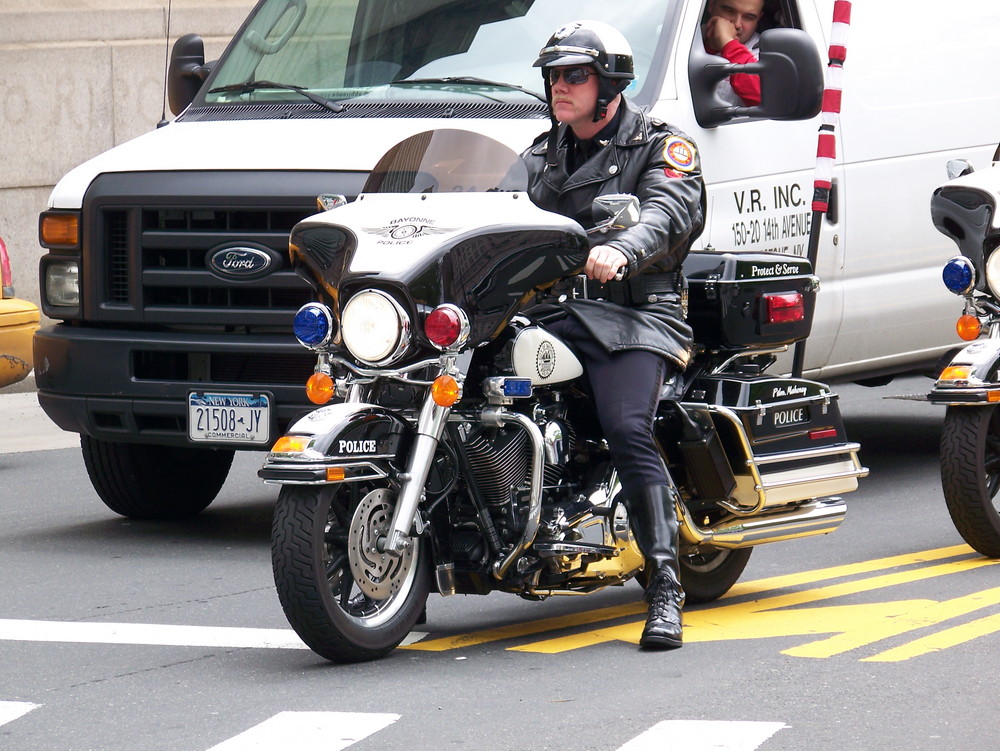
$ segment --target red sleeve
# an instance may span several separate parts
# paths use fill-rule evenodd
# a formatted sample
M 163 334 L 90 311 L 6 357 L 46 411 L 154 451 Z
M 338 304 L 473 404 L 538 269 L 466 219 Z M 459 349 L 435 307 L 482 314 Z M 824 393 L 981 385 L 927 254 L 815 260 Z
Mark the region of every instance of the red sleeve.
M 758 105 L 761 101 L 761 93 L 759 77 L 755 75 L 743 74 L 735 74 L 730 77 L 730 82 L 734 91 L 748 106 Z M 745 45 L 734 39 L 725 45 L 720 54 L 733 64 L 745 64 L 755 62 L 756 58 Z

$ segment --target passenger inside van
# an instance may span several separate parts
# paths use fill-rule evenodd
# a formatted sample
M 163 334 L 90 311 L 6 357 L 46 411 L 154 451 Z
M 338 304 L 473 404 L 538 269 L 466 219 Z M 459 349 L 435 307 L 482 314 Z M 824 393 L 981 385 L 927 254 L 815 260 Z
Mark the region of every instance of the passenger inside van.
M 731 64 L 748 64 L 756 61 L 759 56 L 760 31 L 785 24 L 780 22 L 781 13 L 774 3 L 763 0 L 708 0 L 702 29 L 706 52 L 724 57 Z M 761 98 L 759 76 L 745 74 L 735 74 L 719 83 L 718 94 L 725 101 L 734 106 L 754 106 L 760 104 Z

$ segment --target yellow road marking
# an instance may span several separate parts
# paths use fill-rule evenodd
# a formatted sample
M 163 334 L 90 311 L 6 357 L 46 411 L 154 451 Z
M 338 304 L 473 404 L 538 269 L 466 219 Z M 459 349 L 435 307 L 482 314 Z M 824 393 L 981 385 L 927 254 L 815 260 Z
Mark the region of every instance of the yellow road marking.
M 937 632 L 862 660 L 870 662 L 896 662 L 920 656 L 965 643 L 979 637 L 1000 632 L 1000 614 L 995 614 Z M 959 598 L 940 604 L 944 606 L 955 606 L 957 611 L 955 615 L 960 614 L 1000 602 L 1000 589 L 994 589 L 972 595 L 967 598 Z M 970 600 L 974 603 L 977 599 L 983 601 L 980 605 L 966 609 L 962 601 Z
M 959 614 L 960 607 L 932 610 L 939 604 L 929 600 L 909 600 L 884 603 L 792 609 L 796 606 L 899 585 L 996 564 L 994 560 L 979 558 L 951 562 L 776 596 L 759 600 L 684 612 L 684 640 L 689 643 L 731 640 L 743 640 L 834 633 L 838 637 L 784 651 L 794 656 L 827 657 L 909 630 L 895 623 L 897 618 L 923 610 L 936 613 L 941 620 Z M 643 623 L 638 622 L 511 647 L 512 651 L 555 653 L 615 640 L 638 643 Z
M 645 613 L 645 603 L 638 602 L 625 605 L 608 607 L 581 613 L 514 624 L 497 628 L 430 640 L 426 640 L 401 648 L 419 651 L 443 651 L 521 637 L 551 631 Z
M 1000 588 L 940 603 L 921 599 L 857 605 L 835 605 L 805 608 L 799 606 L 994 565 L 1000 561 L 965 557 L 973 553 L 968 546 L 960 545 L 758 580 L 736 585 L 724 599 L 743 597 L 894 569 L 913 568 L 799 591 L 785 592 L 761 599 L 684 612 L 685 642 L 700 642 L 819 635 L 832 636 L 785 650 L 785 654 L 803 657 L 829 657 L 894 636 L 923 628 L 1000 603 Z M 639 602 L 580 613 L 537 620 L 419 642 L 402 648 L 423 651 L 444 651 L 499 641 L 516 639 L 598 623 L 605 625 L 581 633 L 567 634 L 507 648 L 513 651 L 553 654 L 612 641 L 638 643 L 643 621 L 614 624 L 610 621 L 644 614 L 645 604 Z M 1000 630 L 1000 616 L 992 617 L 942 632 L 914 642 L 911 651 L 897 648 L 867 659 L 874 661 L 895 661 L 949 646 L 948 640 L 958 643 Z M 960 556 L 960 560 L 920 566 Z
M 923 563 L 972 554 L 973 550 L 968 545 L 958 545 L 915 553 L 904 554 L 839 566 L 767 578 L 744 583 L 738 582 L 724 598 L 739 596 L 809 584 L 888 569 Z

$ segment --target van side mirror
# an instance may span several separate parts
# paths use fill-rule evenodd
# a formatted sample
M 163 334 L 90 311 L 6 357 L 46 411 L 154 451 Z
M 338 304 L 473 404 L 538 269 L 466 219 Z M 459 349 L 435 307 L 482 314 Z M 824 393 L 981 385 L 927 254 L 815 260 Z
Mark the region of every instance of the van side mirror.
M 707 53 L 700 38 L 694 43 L 689 62 L 689 70 L 695 114 L 699 124 L 704 127 L 714 127 L 738 117 L 790 120 L 810 119 L 820 112 L 824 84 L 822 63 L 815 46 L 809 36 L 803 30 L 791 28 L 778 28 L 765 31 L 761 34 L 759 61 L 743 65 L 730 64 L 718 56 Z M 759 74 L 761 86 L 761 104 L 756 106 L 732 106 L 721 99 L 716 92 L 718 83 L 734 73 Z
M 202 38 L 195 34 L 186 34 L 177 39 L 172 49 L 167 76 L 167 92 L 169 107 L 173 115 L 179 115 L 192 101 L 210 72 L 210 68 L 205 63 L 204 43 Z

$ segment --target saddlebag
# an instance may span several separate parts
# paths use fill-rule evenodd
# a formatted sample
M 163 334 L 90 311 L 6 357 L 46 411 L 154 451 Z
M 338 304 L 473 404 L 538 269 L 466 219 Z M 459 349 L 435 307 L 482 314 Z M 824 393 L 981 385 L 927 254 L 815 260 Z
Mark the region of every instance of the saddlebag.
M 703 250 L 692 251 L 684 262 L 683 271 L 688 283 L 688 322 L 693 327 L 695 342 L 711 347 L 764 347 L 784 345 L 806 338 L 810 333 L 818 282 L 807 259 L 787 254 L 760 252 L 724 252 Z
M 702 377 L 691 392 L 704 402 L 685 402 L 682 406 L 694 415 L 694 420 L 713 429 L 705 431 L 706 445 L 681 445 L 686 461 L 694 467 L 695 478 L 717 472 L 722 483 L 701 481 L 698 495 L 703 500 L 726 501 L 738 511 L 745 512 L 856 490 L 858 478 L 868 474 L 857 458 L 858 444 L 847 441 L 836 395 L 823 384 L 809 380 L 774 377 L 724 375 Z M 725 453 L 731 474 L 711 468 L 720 466 L 719 446 Z M 726 492 L 727 498 L 705 496 Z

